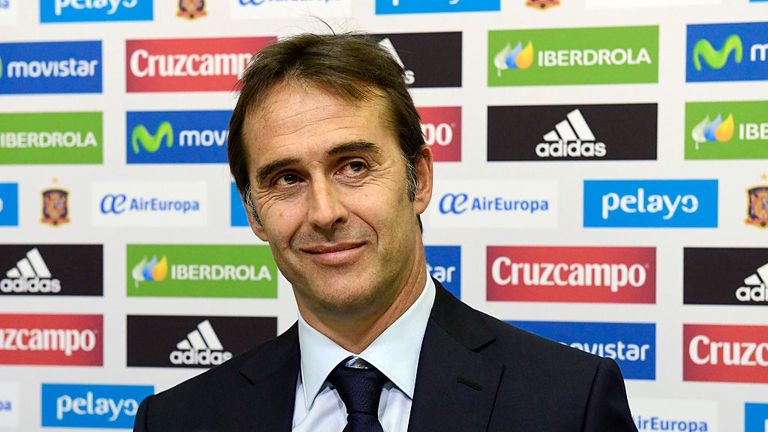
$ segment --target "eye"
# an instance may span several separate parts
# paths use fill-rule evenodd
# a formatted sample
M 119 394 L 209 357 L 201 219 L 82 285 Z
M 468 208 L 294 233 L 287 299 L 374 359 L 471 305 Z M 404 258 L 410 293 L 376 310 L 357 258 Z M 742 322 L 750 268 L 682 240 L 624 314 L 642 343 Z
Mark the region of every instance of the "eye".
M 367 169 L 367 165 L 364 161 L 360 160 L 353 160 L 348 162 L 341 167 L 339 171 L 342 175 L 350 176 L 354 176 L 365 171 Z
M 292 185 L 300 181 L 300 179 L 298 175 L 294 173 L 286 173 L 276 177 L 274 184 L 281 186 Z

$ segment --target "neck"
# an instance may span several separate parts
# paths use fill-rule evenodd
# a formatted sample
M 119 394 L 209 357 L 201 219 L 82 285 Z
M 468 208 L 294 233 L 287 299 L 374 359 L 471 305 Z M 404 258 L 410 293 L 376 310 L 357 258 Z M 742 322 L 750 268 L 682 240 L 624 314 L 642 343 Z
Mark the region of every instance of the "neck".
M 333 311 L 317 311 L 303 306 L 301 302 L 297 302 L 299 311 L 304 319 L 308 324 L 346 350 L 355 354 L 359 354 L 364 350 L 393 323 L 409 309 L 420 296 L 426 283 L 427 272 L 424 255 L 422 251 L 417 257 L 415 264 L 402 285 L 400 290 L 394 292 L 394 296 L 383 296 L 379 299 L 374 300 L 363 310 L 352 313 L 341 313 L 337 310 Z

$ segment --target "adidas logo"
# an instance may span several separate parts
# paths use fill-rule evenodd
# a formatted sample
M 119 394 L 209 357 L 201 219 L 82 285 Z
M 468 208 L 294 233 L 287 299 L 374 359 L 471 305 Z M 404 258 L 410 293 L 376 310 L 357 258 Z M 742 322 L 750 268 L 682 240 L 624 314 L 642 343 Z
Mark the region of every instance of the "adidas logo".
M 197 325 L 196 329 L 187 334 L 186 338 L 178 343 L 175 350 L 170 353 L 170 361 L 175 365 L 200 366 L 212 366 L 219 365 L 233 357 L 231 352 L 225 351 L 209 320 L 205 320 Z
M 7 294 L 28 294 L 49 293 L 53 294 L 61 292 L 61 284 L 59 279 L 53 278 L 37 247 L 27 252 L 25 257 L 17 262 L 15 267 L 6 272 L 6 278 L 0 280 L 0 293 Z
M 393 44 L 389 38 L 385 38 L 379 42 L 379 45 L 387 51 L 399 65 L 403 68 L 404 80 L 407 85 L 415 84 L 415 74 L 412 70 L 406 69 L 404 63 L 397 52 Z
M 542 158 L 577 157 L 575 158 L 585 157 L 589 158 L 596 157 L 598 158 L 606 156 L 606 145 L 602 142 L 597 142 L 594 135 L 579 109 L 576 109 L 567 114 L 566 119 L 558 123 L 553 130 L 543 136 L 544 142 L 539 143 L 535 149 L 537 155 Z
M 768 262 L 757 269 L 756 273 L 744 279 L 745 286 L 739 287 L 735 293 L 738 300 L 742 302 L 768 302 Z

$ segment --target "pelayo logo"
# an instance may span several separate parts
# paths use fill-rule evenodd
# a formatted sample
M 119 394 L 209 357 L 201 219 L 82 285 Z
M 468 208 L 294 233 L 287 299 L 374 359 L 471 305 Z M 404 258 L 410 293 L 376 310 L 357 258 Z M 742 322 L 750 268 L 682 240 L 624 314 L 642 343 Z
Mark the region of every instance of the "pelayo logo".
M 230 6 L 230 16 L 234 19 L 243 19 L 294 18 L 298 16 L 315 16 L 319 17 L 330 16 L 349 16 L 351 12 L 351 0 L 229 0 Z
M 41 391 L 42 415 L 42 427 L 101 428 L 131 428 L 140 403 L 144 398 L 154 393 L 154 386 L 126 385 L 83 384 L 51 384 L 43 383 Z
M 443 285 L 444 287 L 458 298 L 461 298 L 461 246 L 425 246 L 425 252 L 427 264 L 427 268 L 430 275 Z
M 0 227 L 5 226 L 18 226 L 18 183 L 0 183 Z
M 92 217 L 95 226 L 130 226 L 153 227 L 205 226 L 207 222 L 208 208 L 207 183 L 200 181 L 192 182 L 115 182 L 93 183 L 92 188 L 93 198 Z
M 68 112 L 66 113 L 8 113 L 0 114 L 0 164 L 101 164 L 103 156 L 102 112 Z
M 433 203 L 426 212 L 431 226 L 439 228 L 462 227 L 515 228 L 554 228 L 557 224 L 557 181 L 529 181 L 521 180 L 500 182 L 480 181 L 445 181 L 436 183 L 433 194 Z
M 684 248 L 684 304 L 758 305 L 768 306 L 768 249 L 754 248 Z
M 656 303 L 656 252 L 654 248 L 616 247 L 517 247 L 487 246 L 487 300 L 492 301 L 594 302 L 619 303 Z
M 99 315 L 42 315 L 0 314 L 0 364 L 25 365 L 60 365 L 101 366 L 103 362 L 103 317 Z
M 78 41 L 76 42 L 41 42 L 19 43 L 0 43 L 0 94 L 72 93 L 100 93 L 102 89 L 101 41 Z
M 768 326 L 689 324 L 684 324 L 683 329 L 683 381 L 739 382 L 752 383 L 768 383 Z
M 430 13 L 463 12 L 496 11 L 501 10 L 500 0 L 376 0 L 376 15 L 395 14 Z
M 510 321 L 509 323 L 541 336 L 578 349 L 603 357 L 614 359 L 620 367 L 625 379 L 654 380 L 656 375 L 656 325 L 651 323 L 612 323 L 590 322 L 553 322 L 531 321 Z
M 126 75 L 128 92 L 178 92 L 201 91 L 232 91 L 236 89 L 238 79 L 253 55 L 262 48 L 274 41 L 275 37 L 254 37 L 250 38 L 171 39 L 151 40 L 126 40 Z
M 745 421 L 744 432 L 765 432 L 768 428 L 768 404 L 764 403 L 754 403 L 746 402 L 744 408 L 744 415 Z
M 144 21 L 153 19 L 153 0 L 40 0 L 40 23 L 111 21 Z
M 431 147 L 433 154 L 433 158 L 435 162 L 457 162 L 461 161 L 462 121 L 461 107 L 420 107 L 417 108 L 421 121 L 421 127 L 424 138 L 426 144 Z
M 625 104 L 621 105 L 601 105 L 515 106 L 488 106 L 488 161 L 544 160 L 655 160 L 657 152 L 657 104 Z
M 718 180 L 584 180 L 584 227 L 645 227 L 668 228 L 715 228 L 718 224 Z
M 68 245 L 0 245 L 0 295 L 56 295 L 101 296 L 103 291 L 103 251 L 101 245 Z
M 664 399 L 648 399 L 632 398 L 630 404 L 635 424 L 639 432 L 666 431 L 693 432 L 704 432 L 717 430 L 718 420 L 717 402 L 711 401 Z
M 658 26 L 643 26 L 637 27 L 575 28 L 536 30 L 494 30 L 488 32 L 488 86 L 587 84 L 629 83 L 654 83 L 658 81 Z
M 127 121 L 126 154 L 128 164 L 139 163 L 223 163 L 227 162 L 226 147 L 228 132 L 228 123 L 232 111 L 174 111 L 172 112 L 127 112 Z
M 746 102 L 718 102 L 686 103 L 686 122 L 685 159 L 768 159 L 768 146 L 765 145 L 768 140 L 768 101 L 748 101 Z
M 272 317 L 213 317 L 183 316 L 129 316 L 127 318 L 127 366 L 205 368 L 218 365 L 264 341 L 274 338 L 277 333 L 277 319 Z
M 761 22 L 757 23 L 705 24 L 687 25 L 687 48 L 686 77 L 687 82 L 715 81 L 765 80 L 768 75 L 768 23 Z
M 268 246 L 258 245 L 127 245 L 127 288 L 128 296 L 217 297 L 277 298 L 277 268 Z

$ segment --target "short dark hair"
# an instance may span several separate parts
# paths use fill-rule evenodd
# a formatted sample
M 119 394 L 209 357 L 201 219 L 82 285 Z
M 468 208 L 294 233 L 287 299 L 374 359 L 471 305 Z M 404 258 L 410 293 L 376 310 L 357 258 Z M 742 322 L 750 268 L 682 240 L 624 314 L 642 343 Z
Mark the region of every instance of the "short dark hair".
M 243 126 L 249 113 L 261 106 L 273 88 L 282 83 L 296 82 L 315 85 L 349 102 L 356 102 L 381 97 L 385 102 L 388 120 L 396 133 L 407 170 L 407 191 L 409 199 L 414 200 L 416 189 L 415 163 L 421 155 L 420 151 L 425 144 L 421 129 L 419 116 L 404 80 L 403 69 L 387 50 L 366 35 L 358 33 L 337 34 L 303 34 L 283 39 L 259 51 L 253 58 L 240 80 L 241 88 L 240 95 L 229 124 L 228 149 L 229 166 L 237 187 L 246 204 L 247 208 L 260 223 L 251 202 L 246 148 L 243 141 Z

